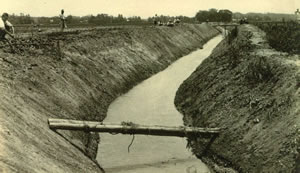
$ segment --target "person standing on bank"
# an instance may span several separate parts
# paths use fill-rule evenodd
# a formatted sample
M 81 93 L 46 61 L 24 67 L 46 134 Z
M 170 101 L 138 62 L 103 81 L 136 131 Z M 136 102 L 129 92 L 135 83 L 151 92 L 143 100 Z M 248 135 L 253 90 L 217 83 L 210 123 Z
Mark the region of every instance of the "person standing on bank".
M 300 25 L 300 12 L 298 8 L 295 12 L 296 19 L 296 23 L 297 21 Z
M 154 19 L 154 25 L 158 25 L 158 18 L 157 14 L 155 14 Z
M 61 32 L 63 32 L 66 27 L 67 29 L 66 21 L 66 17 L 64 15 L 64 9 L 62 9 L 61 11 L 61 15 L 60 13 L 59 17 L 61 21 Z
M 7 35 L 8 35 L 12 38 L 14 38 L 14 28 L 12 24 L 8 21 L 9 16 L 8 13 L 3 13 L 2 17 L 1 15 L 2 20 L 0 20 L 0 39 L 1 41 L 5 41 L 8 42 L 13 52 L 13 48 L 11 43 L 10 40 L 5 37 Z
M 10 35 L 13 39 L 14 37 L 14 28 L 12 24 L 8 21 L 9 16 L 8 13 L 3 13 L 2 18 L 3 24 L 4 22 L 5 28 L 6 30 L 8 35 Z

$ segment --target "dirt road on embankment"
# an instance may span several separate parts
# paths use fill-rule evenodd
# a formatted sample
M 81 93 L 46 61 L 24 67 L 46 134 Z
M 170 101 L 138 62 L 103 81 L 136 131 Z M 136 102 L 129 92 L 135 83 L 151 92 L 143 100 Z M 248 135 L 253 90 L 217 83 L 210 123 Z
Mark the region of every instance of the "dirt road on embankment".
M 74 31 L 68 31 L 63 34 L 59 33 L 45 33 L 28 37 L 18 37 L 14 43 L 16 53 L 12 54 L 9 49 L 2 45 L 0 51 L 0 154 L 0 172 L 26 172 L 30 173 L 39 172 L 102 172 L 100 167 L 96 164 L 95 159 L 99 139 L 98 134 L 91 133 L 63 131 L 54 132 L 48 128 L 47 118 L 64 118 L 82 120 L 95 120 L 102 121 L 105 117 L 108 106 L 115 98 L 127 91 L 139 82 L 155 73 L 164 69 L 172 62 L 198 48 L 219 32 L 207 25 L 193 25 L 183 24 L 175 27 L 119 27 Z
M 191 126 L 210 127 L 221 127 L 226 129 L 217 137 L 208 150 L 204 150 L 209 142 L 199 139 L 189 139 L 189 145 L 193 150 L 195 154 L 201 158 L 204 162 L 209 163 L 216 172 L 235 172 L 229 168 L 233 168 L 239 172 L 264 173 L 274 173 L 278 172 L 291 173 L 296 173 L 300 172 L 300 157 L 299 153 L 300 149 L 300 99 L 299 95 L 300 77 L 300 55 L 289 55 L 285 53 L 276 51 L 269 46 L 265 38 L 265 33 L 253 26 L 249 25 L 243 25 L 238 28 L 239 30 L 237 37 L 231 41 L 225 40 L 219 45 L 215 49 L 210 57 L 205 60 L 198 68 L 181 86 L 177 92 L 175 103 L 179 111 L 184 114 L 185 125 Z

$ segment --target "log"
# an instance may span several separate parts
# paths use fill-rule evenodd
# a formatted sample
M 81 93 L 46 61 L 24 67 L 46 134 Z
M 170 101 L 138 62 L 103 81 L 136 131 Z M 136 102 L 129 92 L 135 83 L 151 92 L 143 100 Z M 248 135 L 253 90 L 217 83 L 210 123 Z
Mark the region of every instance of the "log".
M 216 135 L 220 133 L 221 129 L 219 128 L 201 128 L 197 127 L 175 126 L 150 126 L 142 125 L 131 123 L 114 124 L 91 121 L 83 121 L 63 119 L 48 119 L 49 128 L 53 130 L 71 130 L 78 131 L 93 132 L 97 132 L 117 134 L 117 133 L 124 134 L 146 135 L 163 136 L 185 137 L 190 136 L 197 136 L 201 135 L 205 136 Z
M 230 26 L 228 27 L 232 26 L 236 27 L 240 25 L 238 24 L 216 24 L 211 26 L 215 27 L 218 26 L 225 27 Z

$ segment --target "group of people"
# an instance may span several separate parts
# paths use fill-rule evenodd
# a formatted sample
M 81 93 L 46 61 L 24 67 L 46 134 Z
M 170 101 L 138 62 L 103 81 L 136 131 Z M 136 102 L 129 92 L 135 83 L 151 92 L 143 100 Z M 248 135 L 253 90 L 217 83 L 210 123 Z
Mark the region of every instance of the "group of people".
M 177 18 L 173 20 L 170 20 L 166 23 L 162 23 L 164 22 L 160 21 L 158 15 L 157 17 L 157 13 L 154 18 L 154 25 L 161 26 L 175 26 L 175 25 L 180 23 L 180 19 Z

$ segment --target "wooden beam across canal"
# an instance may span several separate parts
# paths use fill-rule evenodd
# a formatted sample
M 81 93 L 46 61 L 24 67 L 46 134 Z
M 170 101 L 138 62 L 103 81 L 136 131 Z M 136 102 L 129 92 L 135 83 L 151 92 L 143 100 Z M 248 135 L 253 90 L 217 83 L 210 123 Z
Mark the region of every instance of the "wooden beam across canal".
M 210 26 L 217 27 L 215 26 L 226 27 L 236 27 L 240 25 L 241 24 L 214 24 Z
M 83 121 L 63 119 L 48 119 L 48 123 L 51 130 L 70 130 L 90 132 L 99 132 L 103 133 L 122 134 L 146 135 L 163 136 L 185 137 L 190 136 L 198 136 L 203 135 L 205 136 L 218 135 L 222 129 L 218 128 L 201 128 L 197 127 L 175 126 L 149 126 L 123 122 L 124 123 L 118 124 L 112 124 L 100 122 L 90 121 Z

